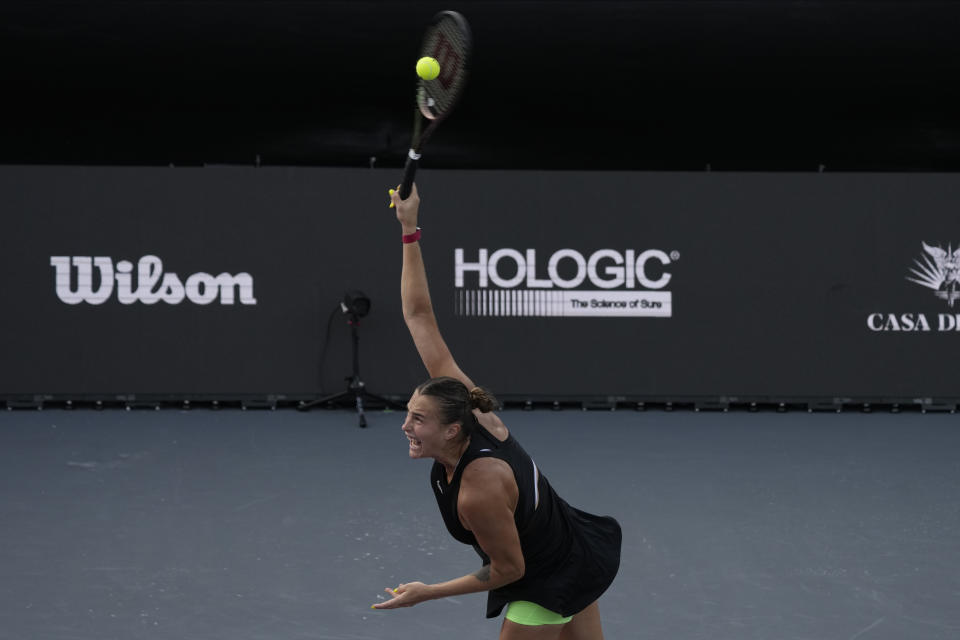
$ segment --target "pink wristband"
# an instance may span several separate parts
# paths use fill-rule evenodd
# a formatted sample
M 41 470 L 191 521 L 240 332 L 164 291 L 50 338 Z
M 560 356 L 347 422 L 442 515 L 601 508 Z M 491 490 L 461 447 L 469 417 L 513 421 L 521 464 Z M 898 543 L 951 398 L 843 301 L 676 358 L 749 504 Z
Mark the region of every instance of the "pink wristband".
M 421 235 L 421 230 L 418 226 L 416 230 L 413 234 L 402 235 L 402 243 L 406 244 L 416 242 L 420 239 Z

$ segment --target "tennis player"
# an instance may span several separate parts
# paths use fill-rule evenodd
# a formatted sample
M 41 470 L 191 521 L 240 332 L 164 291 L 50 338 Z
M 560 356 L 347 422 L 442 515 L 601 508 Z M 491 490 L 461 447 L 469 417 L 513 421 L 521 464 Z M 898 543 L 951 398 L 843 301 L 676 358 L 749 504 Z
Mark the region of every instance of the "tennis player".
M 401 200 L 396 190 L 390 195 L 402 228 L 403 252 L 401 291 L 404 319 L 430 377 L 412 393 L 402 428 L 409 441 L 409 457 L 434 459 L 430 482 L 448 532 L 457 540 L 473 546 L 482 559 L 482 567 L 475 573 L 438 584 L 411 582 L 386 589 L 391 599 L 372 605 L 379 610 L 407 607 L 429 600 L 483 591 L 488 591 L 487 618 L 496 617 L 507 607 L 499 640 L 601 640 L 603 636 L 597 599 L 611 585 L 620 564 L 621 529 L 613 518 L 592 515 L 571 507 L 557 495 L 543 474 L 493 411 L 498 402 L 460 370 L 440 333 L 432 307 L 417 226 L 419 196 L 415 185 L 408 199 Z

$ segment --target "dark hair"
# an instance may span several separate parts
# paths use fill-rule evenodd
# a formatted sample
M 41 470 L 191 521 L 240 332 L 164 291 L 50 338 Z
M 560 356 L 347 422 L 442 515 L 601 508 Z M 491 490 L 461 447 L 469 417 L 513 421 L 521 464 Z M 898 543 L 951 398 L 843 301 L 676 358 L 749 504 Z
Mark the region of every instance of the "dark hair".
M 417 387 L 416 392 L 422 395 L 434 397 L 437 401 L 440 419 L 444 424 L 457 423 L 461 424 L 465 435 L 473 434 L 477 422 L 472 410 L 477 409 L 484 413 L 491 411 L 497 408 L 499 404 L 495 397 L 488 391 L 480 387 L 468 389 L 466 385 L 458 379 L 450 377 L 437 377 L 426 381 Z

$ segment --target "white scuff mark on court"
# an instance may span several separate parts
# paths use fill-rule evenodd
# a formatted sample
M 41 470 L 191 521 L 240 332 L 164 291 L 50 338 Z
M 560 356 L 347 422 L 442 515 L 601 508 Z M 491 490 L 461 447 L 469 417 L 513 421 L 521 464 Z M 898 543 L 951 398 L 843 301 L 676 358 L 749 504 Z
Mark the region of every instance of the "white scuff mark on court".
M 881 617 L 863 629 L 851 636 L 848 640 L 854 640 L 859 637 L 868 632 L 880 624 L 885 620 L 885 617 Z
M 68 461 L 67 466 L 75 467 L 80 468 L 87 470 L 95 470 L 99 464 L 97 462 L 89 461 L 82 462 L 80 461 Z
M 278 498 L 277 494 L 273 494 L 267 496 L 255 499 L 247 503 L 235 507 L 234 511 L 241 511 L 261 503 Z
M 126 467 L 139 460 L 149 455 L 149 452 L 136 452 L 132 453 L 121 453 L 117 454 L 117 459 L 102 463 L 95 461 L 67 461 L 67 466 L 81 468 L 87 470 L 96 470 L 100 468 L 107 469 L 116 469 Z

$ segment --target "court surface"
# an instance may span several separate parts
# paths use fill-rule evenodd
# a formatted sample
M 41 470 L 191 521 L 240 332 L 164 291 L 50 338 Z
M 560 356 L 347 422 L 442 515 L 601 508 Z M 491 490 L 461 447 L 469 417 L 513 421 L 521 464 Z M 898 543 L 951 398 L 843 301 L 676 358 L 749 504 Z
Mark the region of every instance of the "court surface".
M 393 611 L 371 611 L 386 587 L 413 580 L 442 581 L 477 570 L 476 554 L 447 535 L 428 485 L 430 462 L 408 460 L 400 413 L 370 413 L 370 428 L 361 431 L 349 411 L 192 411 L 53 410 L 0 412 L 0 639 L 417 640 L 496 639 L 501 621 L 483 618 L 483 594 L 453 598 Z M 607 639 L 935 640 L 960 638 L 960 416 L 945 414 L 610 412 L 504 411 L 504 420 L 564 498 L 577 507 L 618 518 L 625 533 L 620 575 L 600 604 Z

